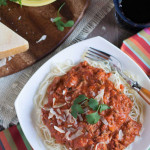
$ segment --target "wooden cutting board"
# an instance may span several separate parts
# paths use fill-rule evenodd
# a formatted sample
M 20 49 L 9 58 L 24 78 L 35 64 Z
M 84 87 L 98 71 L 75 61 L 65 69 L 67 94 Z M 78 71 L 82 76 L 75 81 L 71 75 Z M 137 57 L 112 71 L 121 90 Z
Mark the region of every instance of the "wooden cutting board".
M 90 0 L 57 0 L 57 1 L 51 4 L 45 6 L 39 7 L 27 7 L 23 6 L 22 8 L 17 4 L 10 2 L 9 2 L 7 6 L 1 6 L 0 9 L 0 21 L 6 25 L 14 31 L 23 37 L 27 40 L 28 40 L 29 44 L 30 47 L 28 51 L 20 54 L 15 55 L 12 59 L 7 59 L 7 61 L 6 65 L 0 68 L 0 77 L 6 76 L 15 73 L 24 69 L 29 66 L 30 66 L 50 53 L 56 49 L 70 34 L 74 29 L 81 19 L 85 11 L 88 6 Z M 73 20 L 75 21 L 75 25 L 71 28 L 67 28 L 62 32 L 58 30 L 57 29 L 55 25 L 55 24 L 50 21 L 51 18 L 55 18 L 57 16 L 57 12 L 58 8 L 65 2 L 66 3 L 62 9 L 60 13 L 64 21 Z M 37 42 L 43 35 L 47 35 L 46 39 L 38 43 Z

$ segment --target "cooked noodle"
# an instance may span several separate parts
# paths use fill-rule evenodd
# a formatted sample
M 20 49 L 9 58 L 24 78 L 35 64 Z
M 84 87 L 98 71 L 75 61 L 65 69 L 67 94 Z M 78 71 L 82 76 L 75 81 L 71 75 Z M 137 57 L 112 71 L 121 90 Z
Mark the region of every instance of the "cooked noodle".
M 71 60 L 68 60 L 64 62 L 66 63 L 57 64 L 55 63 L 51 65 L 52 67 L 50 72 L 46 77 L 42 83 L 41 83 L 39 88 L 36 94 L 34 99 L 35 107 L 37 115 L 37 122 L 38 132 L 42 138 L 47 149 L 63 150 L 68 149 L 63 145 L 59 144 L 55 143 L 54 137 L 53 139 L 51 136 L 51 134 L 49 130 L 46 125 L 45 126 L 42 120 L 42 115 L 41 108 L 45 107 L 44 106 L 48 101 L 47 97 L 46 96 L 46 92 L 48 87 L 52 82 L 55 77 L 64 75 L 68 71 L 75 65 Z M 111 70 L 111 68 L 108 61 L 94 61 L 84 58 L 82 59 L 85 60 L 91 65 L 91 66 L 104 69 L 106 73 L 113 72 L 112 73 L 111 77 L 108 79 L 112 81 L 117 89 L 119 89 L 121 83 L 124 87 L 124 94 L 130 98 L 133 103 L 133 107 L 129 115 L 133 120 L 143 123 L 143 108 L 142 103 L 137 99 L 139 99 L 138 95 L 122 78 L 117 71 L 112 72 Z M 129 73 L 128 76 L 131 76 Z

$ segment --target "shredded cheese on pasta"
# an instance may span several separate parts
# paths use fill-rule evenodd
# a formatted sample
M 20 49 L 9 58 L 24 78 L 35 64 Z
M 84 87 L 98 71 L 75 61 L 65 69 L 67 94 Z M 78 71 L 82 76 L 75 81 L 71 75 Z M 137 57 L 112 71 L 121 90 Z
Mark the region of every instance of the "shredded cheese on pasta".
M 36 112 L 38 117 L 37 122 L 38 132 L 43 139 L 45 145 L 47 149 L 64 150 L 68 149 L 63 145 L 55 143 L 55 141 L 51 136 L 51 134 L 47 127 L 44 125 L 42 121 L 41 110 L 48 101 L 47 97 L 46 96 L 46 92 L 48 87 L 52 82 L 55 77 L 64 75 L 68 71 L 74 66 L 76 65 L 70 60 L 65 61 L 65 63 L 58 64 L 53 62 L 51 71 L 50 72 L 45 79 L 41 84 L 35 96 L 34 100 Z M 83 60 L 86 60 L 91 66 L 104 69 L 106 73 L 107 73 L 112 72 L 111 76 L 109 80 L 113 82 L 116 88 L 119 89 L 121 83 L 124 87 L 124 94 L 130 98 L 134 104 L 132 109 L 129 115 L 135 121 L 143 123 L 143 108 L 142 103 L 137 99 L 141 99 L 140 98 L 136 92 L 125 82 L 119 74 L 117 71 L 113 72 L 111 70 L 111 68 L 108 61 L 93 61 L 86 58 L 83 58 Z M 48 110 L 50 111 L 49 118 L 50 118 L 54 115 L 59 119 L 65 122 L 64 118 L 58 116 L 56 112 L 55 113 L 52 107 Z M 69 139 L 73 139 L 77 136 L 82 134 L 81 130 L 80 133 L 76 133 L 76 135 L 69 137 L 70 132 L 72 131 L 68 131 L 65 136 Z M 104 91 L 105 90 L 103 90 L 98 93 L 100 94 L 95 97 L 99 101 L 103 99 Z M 72 120 L 73 121 L 77 124 L 76 120 L 74 120 L 74 119 L 69 112 L 69 110 L 66 111 L 66 112 Z M 65 131 L 55 126 L 55 129 L 61 131 L 59 132 L 65 133 Z M 107 124 L 106 119 L 102 121 L 106 123 L 104 124 Z M 64 99 L 69 100 L 69 96 Z M 81 116 L 79 120 L 82 120 Z M 65 94 L 65 93 L 66 92 L 62 93 Z M 55 99 L 54 102 L 55 104 Z M 57 106 L 60 107 L 62 106 Z

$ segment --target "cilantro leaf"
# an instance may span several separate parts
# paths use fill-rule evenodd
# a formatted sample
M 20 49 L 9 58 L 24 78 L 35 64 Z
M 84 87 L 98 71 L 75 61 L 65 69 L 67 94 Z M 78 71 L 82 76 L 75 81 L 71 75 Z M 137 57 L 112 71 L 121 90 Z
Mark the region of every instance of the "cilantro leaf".
M 57 30 L 64 31 L 64 27 L 60 25 L 56 27 L 59 29 Z
M 65 1 L 59 8 L 57 12 L 57 16 L 61 15 L 59 14 L 61 10 L 65 4 Z
M 61 17 L 57 17 L 53 19 L 53 22 L 57 22 L 63 18 Z
M 105 104 L 101 104 L 100 107 L 100 113 L 105 110 L 107 109 L 111 109 L 110 108 L 109 106 Z
M 82 102 L 86 99 L 89 99 L 84 95 L 80 95 L 74 100 L 74 104 L 77 104 Z
M 81 106 L 82 105 L 77 104 L 73 104 L 71 108 L 71 113 L 74 118 L 77 118 L 77 113 L 81 114 L 85 112 L 83 110 Z
M 98 122 L 100 118 L 100 116 L 97 111 L 88 115 L 86 115 L 87 122 L 90 124 L 94 124 Z
M 60 12 L 62 8 L 65 4 L 64 2 L 60 7 L 57 12 L 57 17 L 52 20 L 52 22 L 56 24 L 58 30 L 63 31 L 64 31 L 64 28 L 67 27 L 72 27 L 74 25 L 74 21 L 72 20 L 70 20 L 65 23 L 62 21 L 61 22 L 62 18 L 61 16 L 60 18 Z M 17 0 L 20 1 L 22 0 Z
M 58 24 L 57 25 L 57 29 L 61 31 L 64 31 L 64 27 Z
M 7 0 L 0 0 L 0 6 L 3 5 L 7 5 Z M 17 2 L 21 5 L 19 6 L 22 6 L 22 4 L 21 0 L 9 0 L 9 1 L 13 2 Z
M 71 113 L 72 116 L 77 119 L 77 112 L 72 110 Z
M 22 8 L 22 1 L 20 0 L 18 0 L 19 3 Z
M 57 23 L 62 26 L 64 27 L 64 22 L 60 20 L 57 22 Z
M 64 23 L 60 20 L 59 19 L 56 23 L 57 29 L 61 31 L 64 31 Z
M 10 0 L 8 1 L 16 2 L 19 0 Z
M 90 101 L 88 103 L 89 107 L 96 111 L 97 110 L 99 105 L 98 101 L 92 98 L 88 100 Z
M 72 20 L 70 20 L 64 24 L 64 27 L 72 27 L 74 25 L 74 21 Z
M 81 106 L 81 102 L 86 101 L 87 103 L 86 107 L 87 106 L 88 106 L 97 112 L 95 112 L 88 115 L 86 115 L 86 119 L 89 124 L 94 124 L 98 122 L 100 118 L 100 115 L 98 113 L 100 110 L 100 113 L 105 110 L 110 109 L 110 107 L 108 105 L 104 104 L 99 104 L 98 101 L 92 98 L 88 99 L 85 95 L 79 95 L 74 101 L 73 105 L 71 107 L 71 113 L 73 117 L 77 119 L 77 115 L 80 114 L 84 113 L 84 111 Z M 63 27 L 62 25 L 61 27 Z
M 7 5 L 7 4 L 6 0 L 0 0 L 0 6 L 3 5 Z

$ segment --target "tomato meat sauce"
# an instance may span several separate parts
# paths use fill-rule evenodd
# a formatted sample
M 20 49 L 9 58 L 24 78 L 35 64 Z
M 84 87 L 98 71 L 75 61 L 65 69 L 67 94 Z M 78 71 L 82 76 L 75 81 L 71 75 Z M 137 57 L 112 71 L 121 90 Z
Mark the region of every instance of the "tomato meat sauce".
M 42 118 L 43 122 L 48 128 L 50 132 L 56 143 L 63 144 L 69 149 L 78 150 L 90 150 L 94 149 L 101 150 L 120 150 L 124 149 L 133 142 L 136 136 L 139 136 L 139 132 L 142 126 L 141 124 L 133 120 L 128 116 L 133 106 L 132 102 L 123 92 L 123 85 L 120 85 L 120 89 L 116 89 L 113 84 L 109 79 L 112 73 L 107 73 L 102 69 L 96 68 L 91 66 L 85 61 L 75 66 L 64 75 L 60 77 L 55 77 L 52 83 L 48 86 L 47 93 L 48 101 L 42 109 Z M 106 110 L 99 114 L 101 118 L 97 123 L 92 125 L 87 123 L 85 116 L 93 111 L 89 109 L 82 114 L 78 115 L 77 119 L 73 118 L 70 112 L 73 102 L 79 95 L 83 94 L 89 98 L 95 98 L 103 90 L 103 103 L 108 105 L 111 109 Z

